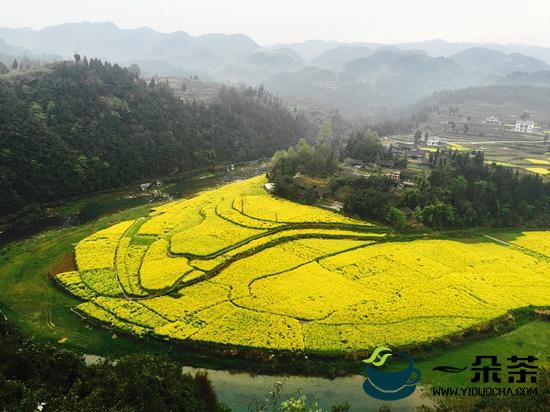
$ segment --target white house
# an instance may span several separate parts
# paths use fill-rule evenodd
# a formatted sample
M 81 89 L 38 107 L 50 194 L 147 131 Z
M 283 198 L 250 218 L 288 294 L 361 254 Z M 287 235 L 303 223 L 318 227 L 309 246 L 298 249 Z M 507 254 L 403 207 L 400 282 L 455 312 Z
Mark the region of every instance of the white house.
M 485 124 L 496 125 L 501 125 L 500 120 L 498 117 L 492 116 L 486 117 Z
M 440 147 L 444 145 L 445 143 L 441 138 L 436 136 L 431 136 L 433 137 L 428 137 L 426 141 L 426 145 L 429 147 Z
M 517 120 L 515 127 L 515 132 L 526 133 L 532 133 L 534 132 L 535 124 L 533 121 L 527 120 L 526 121 L 522 120 Z

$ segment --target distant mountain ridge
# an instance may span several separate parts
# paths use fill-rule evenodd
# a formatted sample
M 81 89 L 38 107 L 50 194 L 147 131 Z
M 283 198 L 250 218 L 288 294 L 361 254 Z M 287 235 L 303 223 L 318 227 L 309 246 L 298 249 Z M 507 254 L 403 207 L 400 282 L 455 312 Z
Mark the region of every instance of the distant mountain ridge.
M 438 39 L 415 42 L 390 44 L 366 42 L 345 42 L 321 40 L 310 40 L 300 43 L 286 44 L 280 44 L 276 47 L 287 47 L 292 49 L 303 56 L 310 56 L 309 60 L 313 61 L 315 59 L 335 48 L 342 46 L 347 47 L 362 47 L 372 49 L 395 49 L 405 51 L 420 50 L 433 57 L 449 57 L 471 48 L 488 48 L 506 54 L 517 53 L 538 59 L 550 64 L 550 47 L 531 45 L 515 44 L 481 43 L 449 42 Z
M 29 50 L 58 54 L 66 58 L 72 56 L 74 52 L 121 63 L 132 61 L 136 62 L 152 60 L 163 61 L 169 64 L 193 70 L 204 70 L 240 60 L 261 47 L 253 40 L 244 34 L 206 34 L 194 37 L 184 32 L 161 33 L 146 27 L 134 29 L 121 29 L 112 23 L 71 23 L 45 28 L 40 30 L 0 28 L 0 38 L 11 45 L 25 48 Z
M 363 56 L 361 50 L 368 49 L 396 49 L 406 51 L 421 50 L 432 57 L 450 57 L 471 48 L 487 48 L 506 54 L 516 53 L 542 60 L 550 65 L 550 47 L 511 44 L 455 43 L 437 39 L 418 42 L 387 44 L 368 42 L 346 42 L 321 40 L 317 39 L 296 43 L 261 46 L 246 34 L 218 34 L 214 33 L 192 36 L 182 31 L 162 33 L 147 27 L 131 29 L 123 29 L 110 22 L 81 22 L 79 23 L 67 23 L 38 30 L 23 28 L 16 29 L 0 27 L 0 38 L 10 45 L 34 51 L 53 53 L 68 57 L 75 51 L 97 57 L 123 60 L 141 58 L 154 58 L 168 55 L 174 57 L 200 53 L 231 56 L 240 55 L 262 48 L 291 50 L 298 54 L 304 61 L 314 64 L 325 53 L 350 53 L 348 61 Z M 353 51 L 360 54 L 353 56 Z
M 0 28 L 0 58 L 7 62 L 10 55 L 26 52 L 56 54 L 70 59 L 75 52 L 90 57 L 96 57 L 123 65 L 138 64 L 145 75 L 184 76 L 198 75 L 202 79 L 212 80 L 232 84 L 265 85 L 266 89 L 285 97 L 294 97 L 310 99 L 328 107 L 354 113 L 368 110 L 373 106 L 399 106 L 406 105 L 440 90 L 501 84 L 543 86 L 549 82 L 545 73 L 550 72 L 550 49 L 538 46 L 456 43 L 434 40 L 389 45 L 365 42 L 350 43 L 320 40 L 309 40 L 299 43 L 262 46 L 245 34 L 206 34 L 193 36 L 185 32 L 161 33 L 150 28 L 122 29 L 110 22 L 98 23 L 83 22 L 64 24 L 39 30 Z
M 265 80 L 265 84 L 268 89 L 283 96 L 294 96 L 298 94 L 344 111 L 363 112 L 376 105 L 403 106 L 412 103 L 437 91 L 498 84 L 546 86 L 549 78 L 544 73 L 550 73 L 550 66 L 540 60 L 516 54 L 507 54 L 487 49 L 469 49 L 450 57 L 432 57 L 420 50 L 404 51 L 393 48 L 373 50 L 365 48 L 349 48 L 339 45 L 331 54 L 331 50 L 315 60 L 333 64 L 333 69 L 305 69 L 295 72 L 279 73 Z M 335 64 L 341 56 L 355 56 L 362 54 L 367 55 L 350 61 L 340 67 L 334 68 Z
M 350 45 L 340 45 L 325 52 L 311 61 L 313 65 L 321 68 L 332 69 L 337 69 L 343 66 L 350 61 L 370 56 L 374 52 L 371 48 L 364 46 L 356 45 L 358 46 Z
M 531 73 L 550 69 L 550 67 L 542 60 L 516 53 L 507 54 L 494 50 L 486 48 L 477 47 L 462 51 L 451 57 L 453 61 L 466 70 L 472 71 L 476 71 L 487 74 L 505 75 L 517 71 Z

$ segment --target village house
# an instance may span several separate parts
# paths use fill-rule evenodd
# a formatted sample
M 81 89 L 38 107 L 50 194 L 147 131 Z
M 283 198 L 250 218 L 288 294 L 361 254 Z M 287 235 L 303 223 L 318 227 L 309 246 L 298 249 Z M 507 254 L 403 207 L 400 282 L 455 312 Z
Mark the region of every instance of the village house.
M 490 116 L 486 118 L 485 123 L 485 124 L 492 125 L 500 125 L 501 123 L 499 118 L 494 116 Z
M 385 176 L 392 180 L 393 181 L 397 183 L 399 183 L 401 180 L 400 173 L 398 172 L 389 172 L 388 174 L 387 172 Z
M 429 147 L 441 147 L 445 145 L 445 142 L 440 137 L 434 136 L 430 136 L 432 137 L 428 137 L 426 141 L 426 145 Z
M 514 131 L 520 133 L 530 133 L 528 134 L 534 133 L 535 124 L 534 121 L 526 120 L 517 120 Z
M 413 149 L 408 153 L 408 157 L 411 159 L 415 159 L 415 160 L 419 159 L 423 160 L 426 156 L 426 151 L 425 151 L 418 149 Z
M 383 168 L 393 168 L 395 165 L 395 161 L 391 160 L 377 160 L 373 163 L 375 163 L 375 165 Z
M 313 190 L 318 198 L 326 198 L 331 193 L 326 184 L 326 182 L 321 179 L 319 179 L 298 174 L 293 177 L 293 180 L 296 185 L 300 196 L 304 196 L 307 190 Z
M 361 167 L 365 166 L 365 162 L 361 160 L 350 158 L 348 157 L 344 159 L 343 164 L 346 166 L 358 167 L 357 166 Z

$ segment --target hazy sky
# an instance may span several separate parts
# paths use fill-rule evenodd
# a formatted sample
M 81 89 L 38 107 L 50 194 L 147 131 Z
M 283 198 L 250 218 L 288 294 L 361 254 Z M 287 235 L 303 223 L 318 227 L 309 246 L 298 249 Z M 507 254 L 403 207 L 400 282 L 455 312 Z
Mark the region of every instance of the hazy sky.
M 69 0 L 3 0 L 0 16 L 0 26 L 41 28 L 66 22 L 93 21 L 111 21 L 123 28 L 146 26 L 165 32 L 181 30 L 194 35 L 213 32 L 226 33 L 246 33 L 261 44 L 302 41 L 317 38 L 346 41 L 380 42 L 385 43 L 414 41 L 438 38 L 454 41 L 525 43 L 550 46 L 550 0 L 334 0 L 330 1 L 312 0 L 197 0 L 187 1 L 165 0 L 95 0 L 91 1 Z

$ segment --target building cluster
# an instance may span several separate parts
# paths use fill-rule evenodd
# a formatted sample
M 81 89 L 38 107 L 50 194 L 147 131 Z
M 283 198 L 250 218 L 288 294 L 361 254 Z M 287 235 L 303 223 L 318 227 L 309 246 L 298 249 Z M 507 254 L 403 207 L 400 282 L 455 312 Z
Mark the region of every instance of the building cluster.
M 485 124 L 492 125 L 501 125 L 500 119 L 498 117 L 492 116 L 486 117 Z
M 442 147 L 446 145 L 446 142 L 442 139 L 441 138 L 436 136 L 431 136 L 433 137 L 428 137 L 425 142 L 428 147 Z
M 514 131 L 520 133 L 526 133 L 530 134 L 534 133 L 535 129 L 535 122 L 530 120 L 517 120 L 516 122 Z
M 536 125 L 534 121 L 528 120 L 518 119 L 514 125 L 508 125 L 514 127 L 511 130 L 517 133 L 524 133 L 531 134 L 535 133 L 536 129 Z M 499 117 L 493 116 L 488 116 L 483 123 L 486 125 L 496 126 L 500 126 L 503 124 Z

